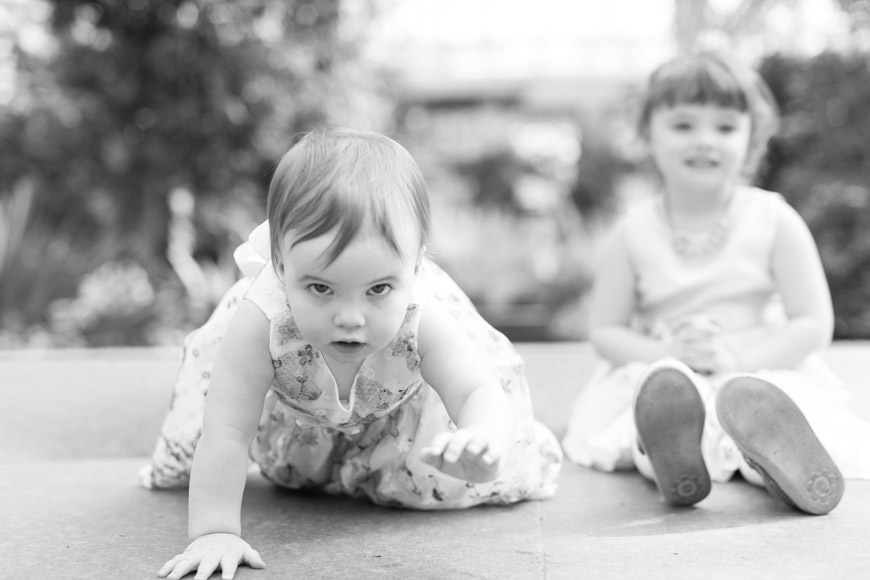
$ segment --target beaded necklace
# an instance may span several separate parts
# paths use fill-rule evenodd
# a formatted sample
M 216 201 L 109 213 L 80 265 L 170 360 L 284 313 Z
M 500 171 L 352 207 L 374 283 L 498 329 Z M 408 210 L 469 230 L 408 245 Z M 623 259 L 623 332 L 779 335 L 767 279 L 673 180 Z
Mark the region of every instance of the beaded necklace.
M 713 226 L 705 231 L 695 232 L 679 229 L 673 222 L 668 211 L 664 193 L 663 192 L 659 206 L 663 218 L 668 227 L 673 247 L 677 254 L 686 259 L 698 259 L 710 257 L 719 252 L 726 241 L 732 225 L 732 211 L 737 195 L 736 190 L 728 201 L 724 210 Z

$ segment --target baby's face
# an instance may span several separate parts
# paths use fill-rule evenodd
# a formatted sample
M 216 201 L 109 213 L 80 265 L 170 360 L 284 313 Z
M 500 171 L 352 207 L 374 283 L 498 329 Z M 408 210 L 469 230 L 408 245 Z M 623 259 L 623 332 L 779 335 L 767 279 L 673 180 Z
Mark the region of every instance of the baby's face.
M 335 237 L 335 232 L 292 245 L 293 231 L 289 232 L 282 245 L 283 277 L 289 305 L 298 328 L 308 341 L 330 360 L 345 364 L 357 364 L 370 354 L 384 348 L 395 336 L 405 317 L 415 283 L 418 252 L 402 257 L 398 256 L 381 236 L 369 228 L 363 228 L 332 263 L 326 264 L 327 250 Z M 404 249 L 420 245 L 406 233 L 400 233 L 398 241 Z

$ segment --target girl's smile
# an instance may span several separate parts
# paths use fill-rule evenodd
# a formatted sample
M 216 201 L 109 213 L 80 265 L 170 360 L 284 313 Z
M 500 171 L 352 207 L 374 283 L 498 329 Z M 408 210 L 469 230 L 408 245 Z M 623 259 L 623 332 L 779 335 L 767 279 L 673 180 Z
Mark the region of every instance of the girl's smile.
M 751 130 L 750 115 L 735 109 L 703 104 L 679 103 L 673 106 L 657 108 L 650 117 L 649 142 L 654 158 L 667 187 L 677 194 L 694 195 L 727 191 L 741 175 L 745 165 Z
M 719 163 L 715 160 L 708 157 L 691 157 L 686 160 L 686 165 L 692 168 L 702 169 L 715 168 L 719 166 Z

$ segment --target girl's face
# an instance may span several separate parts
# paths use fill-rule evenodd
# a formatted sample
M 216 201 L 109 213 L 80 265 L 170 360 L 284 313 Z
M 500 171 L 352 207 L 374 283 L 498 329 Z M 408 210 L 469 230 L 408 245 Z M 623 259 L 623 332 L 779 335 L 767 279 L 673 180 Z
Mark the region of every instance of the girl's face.
M 419 252 L 402 257 L 396 255 L 384 239 L 369 227 L 364 227 L 332 263 L 326 265 L 326 251 L 335 237 L 335 231 L 291 246 L 293 231 L 286 235 L 281 249 L 284 268 L 283 278 L 289 304 L 298 327 L 307 340 L 330 360 L 348 364 L 358 364 L 367 356 L 384 348 L 395 336 L 403 321 L 411 301 Z M 402 248 L 412 248 L 419 244 L 414 232 L 397 232 L 397 241 Z
M 654 110 L 650 118 L 648 140 L 655 162 L 669 190 L 717 193 L 730 186 L 740 175 L 745 165 L 751 133 L 751 122 L 749 114 L 733 108 L 724 108 L 714 105 L 684 103 L 669 107 L 660 107 Z

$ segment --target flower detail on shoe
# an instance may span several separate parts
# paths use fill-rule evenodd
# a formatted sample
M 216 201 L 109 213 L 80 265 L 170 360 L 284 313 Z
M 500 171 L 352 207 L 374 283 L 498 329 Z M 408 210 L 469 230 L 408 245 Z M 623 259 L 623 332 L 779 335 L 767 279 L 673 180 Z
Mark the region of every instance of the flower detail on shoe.
M 698 493 L 701 485 L 699 478 L 696 475 L 685 474 L 681 476 L 672 484 L 671 489 L 673 494 L 680 497 L 687 498 L 691 497 Z
M 810 500 L 824 505 L 830 502 L 837 495 L 838 487 L 838 477 L 825 467 L 820 470 L 813 472 L 806 488 L 809 493 Z

